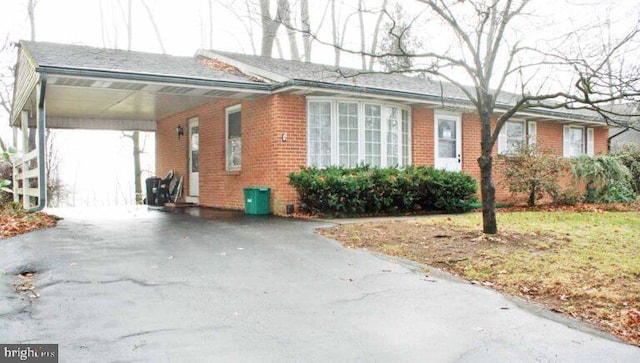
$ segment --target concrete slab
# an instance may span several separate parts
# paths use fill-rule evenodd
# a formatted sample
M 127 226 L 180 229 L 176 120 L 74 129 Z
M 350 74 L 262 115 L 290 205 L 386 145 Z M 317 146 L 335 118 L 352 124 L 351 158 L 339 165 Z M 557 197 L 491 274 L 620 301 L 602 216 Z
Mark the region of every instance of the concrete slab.
M 236 212 L 200 211 L 200 216 L 133 209 L 100 213 L 78 212 L 68 214 L 58 227 L 0 241 L 0 341 L 10 343 L 59 343 L 60 362 L 143 361 L 261 361 L 382 361 L 487 362 L 491 361 L 640 362 L 640 348 L 621 343 L 606 334 L 594 332 L 575 320 L 551 320 L 528 305 L 517 303 L 495 292 L 442 275 L 425 277 L 415 265 L 361 251 L 349 250 L 312 232 L 324 224 L 263 216 L 247 216 Z M 11 286 L 20 270 L 36 270 L 35 282 L 40 298 L 16 294 Z

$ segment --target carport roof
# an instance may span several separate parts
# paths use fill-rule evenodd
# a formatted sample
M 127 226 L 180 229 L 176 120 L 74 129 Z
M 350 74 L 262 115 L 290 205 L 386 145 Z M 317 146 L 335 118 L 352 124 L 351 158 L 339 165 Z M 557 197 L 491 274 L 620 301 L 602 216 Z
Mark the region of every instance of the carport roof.
M 204 57 L 186 57 L 75 45 L 44 42 L 21 41 L 16 70 L 12 123 L 17 126 L 20 111 L 32 108 L 37 83 L 46 84 L 44 92 L 46 96 L 47 126 L 54 128 L 83 128 L 155 131 L 155 121 L 221 98 L 252 99 L 271 93 L 271 86 L 258 78 L 249 76 L 237 69 Z
M 207 66 L 202 57 L 185 57 L 116 49 L 109 49 L 86 46 L 43 42 L 21 41 L 21 45 L 26 48 L 37 64 L 40 69 L 68 69 L 85 70 L 165 76 L 176 78 L 210 80 L 262 84 L 243 74 L 226 71 Z

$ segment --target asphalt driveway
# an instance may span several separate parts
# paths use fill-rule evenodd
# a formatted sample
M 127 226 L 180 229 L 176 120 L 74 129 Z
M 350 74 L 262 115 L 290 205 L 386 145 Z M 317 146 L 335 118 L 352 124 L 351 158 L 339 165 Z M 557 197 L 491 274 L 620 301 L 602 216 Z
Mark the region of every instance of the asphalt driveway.
M 69 215 L 55 228 L 0 241 L 0 343 L 58 343 L 61 362 L 137 361 L 176 362 L 225 361 L 389 361 L 480 362 L 485 361 L 640 362 L 640 348 L 620 343 L 575 321 L 563 319 L 494 292 L 444 275 L 424 277 L 419 266 L 361 251 L 349 250 L 312 232 L 322 224 L 269 217 L 248 217 L 228 212 L 202 211 L 202 217 L 153 211 L 139 210 L 125 212 Z M 39 298 L 30 293 L 17 294 L 12 287 L 20 271 L 35 270 L 34 282 Z

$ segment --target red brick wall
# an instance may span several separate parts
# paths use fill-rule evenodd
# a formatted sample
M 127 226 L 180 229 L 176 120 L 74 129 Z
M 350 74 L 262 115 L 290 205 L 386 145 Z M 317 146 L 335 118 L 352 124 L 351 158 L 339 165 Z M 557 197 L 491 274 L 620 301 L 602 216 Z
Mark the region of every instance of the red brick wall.
M 234 209 L 244 209 L 243 188 L 253 186 L 267 186 L 271 188 L 271 209 L 274 214 L 284 214 L 286 204 L 295 204 L 296 198 L 295 191 L 287 185 L 288 180 L 287 175 L 306 163 L 306 105 L 304 97 L 288 95 L 277 95 L 248 101 L 228 100 L 219 100 L 170 117 L 159 122 L 156 140 L 157 144 L 156 170 L 161 175 L 172 169 L 185 178 L 184 194 L 188 194 L 189 189 L 187 171 L 188 136 L 178 141 L 174 131 L 179 123 L 187 130 L 187 119 L 195 116 L 199 117 L 200 161 L 199 179 L 200 187 L 200 205 Z M 225 138 L 226 126 L 226 107 L 241 104 L 242 166 L 241 171 L 227 171 Z M 282 141 L 282 133 L 287 133 L 287 141 Z
M 608 153 L 608 144 L 609 130 L 606 128 L 603 127 L 599 128 L 594 128 L 594 152 L 597 156 L 597 154 L 604 154 Z
M 434 110 L 415 105 L 412 109 L 412 128 L 413 164 L 430 166 L 434 165 Z M 463 113 L 461 117 L 462 125 L 462 165 L 463 171 L 469 174 L 479 181 L 480 177 L 480 171 L 477 160 L 481 154 L 480 135 L 480 121 L 476 113 Z M 559 156 L 563 156 L 563 124 L 547 121 L 538 121 L 536 142 L 541 151 Z M 496 196 L 498 201 L 509 202 L 517 202 L 526 201 L 526 195 L 512 196 L 507 187 L 503 175 L 503 166 L 497 157 L 497 142 L 493 152 L 494 158 L 493 180 L 496 187 Z M 594 149 L 596 154 L 607 153 L 607 145 L 608 131 L 605 127 L 594 128 Z M 564 183 L 571 183 L 571 178 L 565 177 L 560 180 Z M 495 126 L 495 118 L 492 125 Z
M 412 126 L 411 146 L 413 151 L 412 158 L 413 165 L 417 165 L 434 166 L 434 139 L 433 135 L 434 125 L 434 111 L 435 110 L 423 107 L 413 107 L 411 112 L 412 120 L 411 128 Z
M 299 170 L 300 165 L 306 165 L 306 97 L 294 95 L 273 95 L 254 100 L 220 100 L 189 110 L 159 121 L 156 137 L 156 170 L 160 176 L 172 169 L 185 178 L 184 193 L 188 192 L 187 164 L 188 140 L 187 135 L 178 140 L 174 129 L 180 124 L 187 131 L 187 120 L 192 117 L 199 116 L 200 146 L 200 205 L 236 209 L 244 209 L 243 187 L 252 186 L 267 186 L 271 188 L 271 212 L 283 216 L 287 204 L 297 205 L 297 197 L 294 189 L 288 185 L 288 174 Z M 414 165 L 434 165 L 434 109 L 414 105 L 412 109 L 412 160 Z M 226 171 L 225 128 L 225 108 L 241 103 L 242 111 L 242 169 L 238 171 Z M 479 180 L 480 173 L 477 159 L 480 155 L 480 123 L 477 115 L 465 112 L 462 116 L 462 145 L 463 149 L 462 164 L 463 170 Z M 539 147 L 557 155 L 562 155 L 563 148 L 562 137 L 563 129 L 561 124 L 550 122 L 537 122 L 537 140 Z M 502 181 L 502 171 L 496 157 L 494 173 L 498 201 L 512 201 L 511 196 Z M 607 128 L 595 128 L 595 153 L 607 152 Z M 286 141 L 282 140 L 282 134 L 286 134 Z
M 156 172 L 158 176 L 163 177 L 167 174 L 169 170 L 174 170 L 177 176 L 184 176 L 184 191 L 188 191 L 188 180 L 187 176 L 188 158 L 188 131 L 187 118 L 197 115 L 191 111 L 183 113 L 158 122 L 156 134 Z M 178 140 L 176 133 L 176 129 L 178 125 L 182 126 L 185 134 Z
M 293 187 L 288 185 L 288 175 L 292 172 L 297 172 L 301 166 L 306 165 L 307 159 L 306 106 L 306 100 L 305 96 L 285 95 L 277 95 L 273 97 L 274 121 L 274 137 L 275 173 L 272 185 L 272 213 L 277 214 L 285 214 L 286 204 L 293 204 L 297 207 L 297 195 Z M 286 134 L 286 141 L 282 140 L 282 134 Z

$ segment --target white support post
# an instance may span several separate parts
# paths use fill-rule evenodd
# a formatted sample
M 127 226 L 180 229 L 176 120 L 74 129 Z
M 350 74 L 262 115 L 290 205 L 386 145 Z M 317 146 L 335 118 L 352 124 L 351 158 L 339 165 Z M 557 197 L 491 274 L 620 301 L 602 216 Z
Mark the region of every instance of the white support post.
M 29 116 L 28 111 L 21 111 L 21 120 L 22 134 L 23 138 L 22 145 L 21 169 L 22 173 L 22 194 L 23 206 L 26 210 L 30 208 L 30 197 L 24 193 L 29 186 L 28 181 L 27 175 L 26 171 L 28 170 L 28 161 L 26 160 L 26 156 L 29 151 L 29 130 L 28 126 L 29 122 Z

